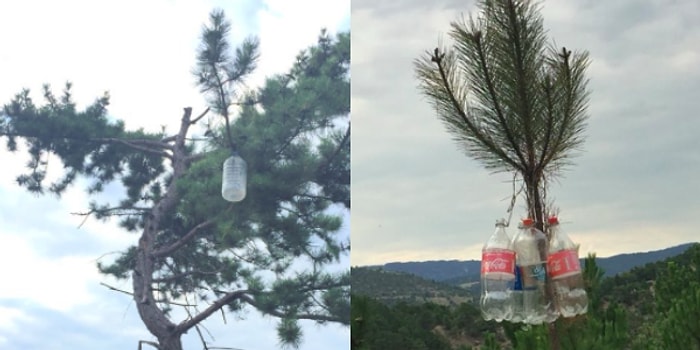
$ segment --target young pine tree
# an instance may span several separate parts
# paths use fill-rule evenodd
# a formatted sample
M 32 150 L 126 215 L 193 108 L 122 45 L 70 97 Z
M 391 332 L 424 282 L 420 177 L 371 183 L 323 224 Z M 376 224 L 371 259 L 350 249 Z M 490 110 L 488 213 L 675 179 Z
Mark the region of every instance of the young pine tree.
M 416 62 L 415 69 L 422 91 L 436 109 L 439 117 L 467 154 L 479 161 L 490 171 L 517 173 L 524 184 L 528 214 L 536 223 L 536 227 L 542 230 L 547 211 L 545 194 L 548 181 L 570 163 L 574 151 L 583 144 L 588 96 L 585 73 L 589 63 L 588 54 L 548 45 L 539 8 L 532 0 L 481 0 L 477 2 L 479 14 L 467 20 L 452 22 L 450 34 L 453 43 L 451 47 L 440 47 L 428 52 Z M 551 347 L 557 350 L 556 330 L 550 326 Z M 552 284 L 548 282 L 548 295 L 553 296 Z

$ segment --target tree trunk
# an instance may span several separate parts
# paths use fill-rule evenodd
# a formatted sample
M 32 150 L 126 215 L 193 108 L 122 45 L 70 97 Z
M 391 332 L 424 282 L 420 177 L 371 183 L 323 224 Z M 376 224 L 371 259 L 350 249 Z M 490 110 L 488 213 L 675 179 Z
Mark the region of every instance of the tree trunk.
M 158 305 L 152 289 L 155 264 L 154 256 L 155 244 L 162 216 L 174 208 L 177 204 L 178 196 L 176 189 L 176 182 L 186 171 L 185 137 L 190 123 L 190 118 L 192 109 L 188 107 L 185 111 L 173 151 L 173 169 L 172 180 L 164 197 L 154 205 L 144 223 L 144 230 L 138 242 L 135 259 L 135 264 L 132 274 L 133 295 L 140 317 L 150 333 L 159 340 L 159 350 L 182 350 L 181 339 L 182 331 L 177 329 L 175 324 L 167 317 L 164 311 Z
M 549 232 L 545 231 L 544 222 L 546 216 L 544 202 L 540 190 L 540 184 L 541 178 L 535 174 L 526 174 L 524 178 L 527 194 L 527 200 L 528 212 L 535 223 L 535 227 L 545 233 L 548 243 L 551 238 Z M 559 350 L 560 348 L 558 333 L 555 326 L 555 322 L 547 324 L 548 330 L 550 349 L 555 350 Z M 545 288 L 546 298 L 551 301 L 552 305 L 555 305 L 555 292 L 548 273 L 545 276 Z M 538 246 L 541 261 L 547 261 L 548 251 L 548 244 Z

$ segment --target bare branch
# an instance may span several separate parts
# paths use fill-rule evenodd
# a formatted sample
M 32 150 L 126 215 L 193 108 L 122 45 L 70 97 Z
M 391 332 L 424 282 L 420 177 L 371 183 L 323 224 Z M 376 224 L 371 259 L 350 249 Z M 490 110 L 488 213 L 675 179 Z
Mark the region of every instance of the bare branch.
M 189 122 L 191 123 L 189 124 L 193 125 L 197 123 L 200 120 L 210 111 L 210 107 L 207 107 L 199 116 Z
M 172 160 L 174 158 L 171 154 L 159 149 L 164 149 L 171 150 L 172 146 L 168 144 L 161 141 L 145 140 L 136 139 L 134 140 L 114 138 L 94 138 L 90 140 L 92 141 L 119 144 L 127 146 L 134 149 L 161 156 Z
M 176 326 L 176 331 L 182 333 L 186 332 L 197 324 L 210 316 L 210 315 L 237 299 L 241 299 L 246 296 L 246 294 L 251 292 L 248 290 L 239 290 L 235 291 L 229 292 L 222 297 L 217 300 L 211 305 L 201 312 L 195 316 L 189 319 L 182 322 Z
M 93 209 L 88 212 L 80 213 L 70 213 L 74 215 L 86 216 L 79 225 L 78 228 L 82 227 L 88 219 L 90 215 L 94 214 L 99 213 L 106 216 L 120 216 L 139 215 L 140 213 L 144 213 L 148 211 L 148 208 L 119 206 L 119 207 L 108 208 L 102 209 Z M 120 210 L 124 210 L 124 212 L 114 213 L 108 213 L 113 211 L 117 211 Z
M 150 341 L 140 340 L 138 344 L 138 350 L 142 350 L 143 343 L 144 344 L 151 345 L 157 349 L 161 349 L 158 343 Z
M 195 327 L 196 332 L 197 332 L 204 349 L 205 350 L 209 350 L 208 346 L 205 340 L 198 324 L 196 324 Z M 189 318 L 192 318 L 192 315 L 189 309 L 187 308 L 185 308 L 186 313 L 188 314 Z M 185 294 L 185 299 L 187 303 L 187 297 Z
M 102 282 L 100 282 L 100 286 L 101 285 L 111 290 L 126 294 L 132 296 L 133 296 L 133 293 L 123 290 L 117 288 L 106 284 Z
M 213 225 L 214 221 L 210 219 L 201 223 L 197 225 L 193 228 L 186 234 L 178 240 L 172 244 L 168 246 L 155 251 L 150 254 L 154 257 L 160 257 L 168 255 L 178 249 L 185 244 L 191 240 L 200 230 Z
M 134 295 L 133 293 L 123 290 L 117 288 L 106 284 L 102 282 L 99 284 L 111 290 L 115 291 L 132 296 Z M 194 306 L 195 305 L 185 304 L 180 303 L 164 300 L 156 300 L 156 302 L 161 303 L 186 307 L 190 306 Z

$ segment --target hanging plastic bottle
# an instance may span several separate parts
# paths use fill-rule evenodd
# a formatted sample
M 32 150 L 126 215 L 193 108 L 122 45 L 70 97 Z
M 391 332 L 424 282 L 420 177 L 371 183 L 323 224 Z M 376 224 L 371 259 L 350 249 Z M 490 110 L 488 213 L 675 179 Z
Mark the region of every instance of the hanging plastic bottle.
M 498 322 L 510 319 L 512 312 L 512 305 L 510 297 L 513 286 L 514 278 L 515 252 L 513 251 L 511 242 L 505 231 L 505 220 L 500 220 L 496 222 L 496 227 L 495 231 L 486 243 L 482 249 L 481 272 L 481 282 L 482 290 L 480 304 L 482 315 L 485 320 L 494 320 Z
M 225 161 L 223 165 L 222 190 L 222 196 L 226 201 L 237 202 L 242 200 L 246 197 L 247 174 L 247 164 L 239 155 L 235 153 Z
M 550 242 L 549 253 L 547 261 L 549 274 L 555 291 L 556 304 L 559 312 L 563 317 L 572 317 L 577 315 L 587 313 L 588 301 L 581 270 L 577 247 L 560 227 L 557 216 L 551 216 L 548 220 L 551 237 Z
M 509 321 L 516 323 L 523 322 L 526 317 L 523 306 L 524 306 L 523 295 L 521 268 L 518 264 L 517 255 L 516 251 L 516 262 L 514 265 L 514 271 L 515 279 L 513 289 L 511 293 L 512 315 Z M 518 226 L 518 232 L 523 230 L 522 222 Z M 513 243 L 517 236 L 513 237 Z
M 513 247 L 516 253 L 516 264 L 519 269 L 522 289 L 516 292 L 522 293 L 522 316 L 519 315 L 515 317 L 522 317 L 522 322 L 533 324 L 540 324 L 550 320 L 551 313 L 553 308 L 551 302 L 546 295 L 546 285 L 547 239 L 543 232 L 534 227 L 534 221 L 529 218 L 523 219 L 521 228 L 513 240 Z

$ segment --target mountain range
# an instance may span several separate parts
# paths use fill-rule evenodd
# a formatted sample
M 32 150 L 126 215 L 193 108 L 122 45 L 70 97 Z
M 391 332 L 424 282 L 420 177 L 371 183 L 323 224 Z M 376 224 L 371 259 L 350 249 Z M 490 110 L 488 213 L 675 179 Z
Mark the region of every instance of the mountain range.
M 480 260 L 436 260 L 434 261 L 410 262 L 393 262 L 378 266 L 368 266 L 368 267 L 391 272 L 399 272 L 408 273 L 429 280 L 456 285 L 480 281 Z M 605 271 L 605 277 L 611 277 L 630 270 L 635 267 L 658 261 L 681 254 L 695 243 L 688 243 L 656 251 L 623 254 L 601 258 L 596 258 L 597 265 Z M 583 258 L 581 262 L 583 267 Z

